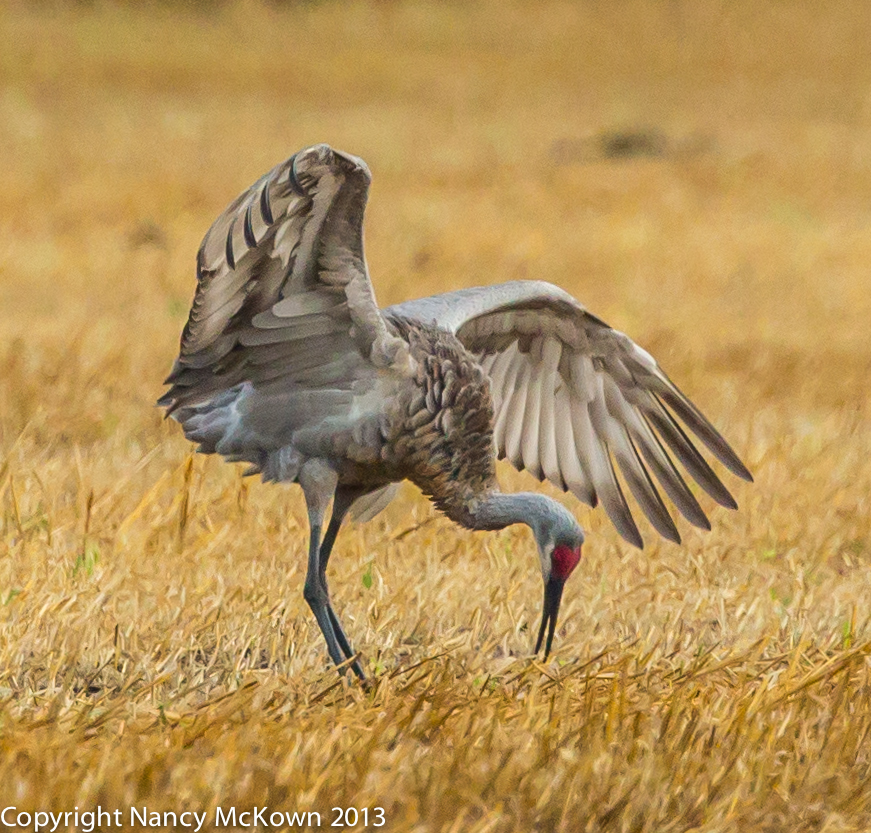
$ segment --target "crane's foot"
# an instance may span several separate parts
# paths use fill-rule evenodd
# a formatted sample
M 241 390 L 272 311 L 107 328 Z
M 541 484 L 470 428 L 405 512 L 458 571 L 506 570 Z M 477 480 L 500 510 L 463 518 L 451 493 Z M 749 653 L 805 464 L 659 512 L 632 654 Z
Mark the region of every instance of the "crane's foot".
M 345 657 L 344 661 L 340 664 L 345 667 L 350 667 L 360 680 L 366 682 L 368 681 L 359 660 L 359 655 L 353 650 L 338 618 L 333 609 L 329 599 L 327 601 L 327 610 L 334 634 L 341 650 Z
M 318 598 L 310 598 L 306 587 L 306 599 L 314 614 L 325 640 L 330 658 L 343 674 L 349 667 L 360 680 L 366 680 L 366 676 L 356 654 L 352 649 L 342 628 L 328 600 L 317 594 Z

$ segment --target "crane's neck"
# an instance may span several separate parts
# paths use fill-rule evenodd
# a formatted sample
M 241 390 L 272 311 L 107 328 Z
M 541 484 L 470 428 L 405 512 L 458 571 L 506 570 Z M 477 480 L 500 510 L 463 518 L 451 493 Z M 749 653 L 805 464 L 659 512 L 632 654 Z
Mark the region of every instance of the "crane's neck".
M 478 530 L 498 530 L 517 523 L 524 523 L 532 528 L 537 540 L 541 541 L 548 537 L 549 531 L 558 526 L 565 516 L 572 517 L 563 506 L 545 495 L 529 492 L 505 494 L 493 489 L 467 508 L 467 516 L 460 521 L 467 528 Z

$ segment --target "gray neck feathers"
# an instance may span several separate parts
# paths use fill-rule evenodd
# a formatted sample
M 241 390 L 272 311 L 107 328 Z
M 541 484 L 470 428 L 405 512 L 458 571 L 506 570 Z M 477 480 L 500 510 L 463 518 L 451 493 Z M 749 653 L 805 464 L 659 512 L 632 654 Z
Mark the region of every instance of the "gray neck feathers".
M 537 540 L 541 545 L 547 538 L 554 539 L 560 532 L 579 529 L 572 515 L 560 504 L 548 497 L 537 493 L 523 492 L 509 495 L 494 491 L 481 498 L 469 513 L 469 528 L 477 530 L 498 530 L 517 523 L 524 523 L 531 527 Z

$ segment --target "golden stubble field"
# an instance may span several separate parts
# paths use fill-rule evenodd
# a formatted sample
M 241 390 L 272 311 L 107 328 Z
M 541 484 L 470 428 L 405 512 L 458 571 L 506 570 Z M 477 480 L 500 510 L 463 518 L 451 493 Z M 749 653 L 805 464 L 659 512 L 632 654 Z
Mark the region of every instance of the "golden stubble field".
M 870 517 L 871 19 L 863 2 L 678 2 L 664 3 L 356 4 L 132 6 L 5 3 L 0 19 L 0 803 L 22 812 L 120 809 L 129 830 L 129 809 L 206 812 L 212 830 L 216 808 L 317 811 L 328 828 L 335 807 L 384 808 L 388 831 L 859 831 L 871 826 L 871 522 Z M 684 546 L 660 543 L 645 525 L 646 550 L 631 551 L 598 513 L 565 499 L 589 532 L 584 560 L 568 585 L 556 657 L 545 666 L 528 658 L 542 596 L 534 545 L 527 529 L 468 534 L 436 515 L 413 488 L 372 524 L 343 530 L 331 567 L 333 597 L 376 682 L 371 692 L 337 681 L 302 595 L 306 523 L 300 492 L 242 479 L 238 468 L 198 456 L 153 406 L 174 355 L 194 284 L 194 254 L 205 229 L 236 193 L 294 150 L 320 140 L 365 157 L 375 174 L 366 229 L 369 263 L 381 303 L 466 285 L 526 277 L 553 280 L 644 345 L 723 430 L 756 475 L 750 487 L 731 478 L 740 512 L 713 509 L 710 535 L 681 524 Z M 648 154 L 609 159 L 598 137 L 615 130 L 646 130 Z M 505 488 L 529 488 L 530 480 L 505 468 Z

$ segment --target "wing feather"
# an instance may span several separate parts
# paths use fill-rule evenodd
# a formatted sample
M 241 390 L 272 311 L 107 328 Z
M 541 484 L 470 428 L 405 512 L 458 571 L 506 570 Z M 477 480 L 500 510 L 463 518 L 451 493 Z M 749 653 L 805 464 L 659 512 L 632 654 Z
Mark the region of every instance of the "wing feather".
M 579 470 L 572 478 L 571 491 L 581 500 L 592 507 L 596 506 L 603 491 L 609 487 L 610 472 L 607 467 L 606 452 L 599 443 L 594 441 L 594 434 L 588 409 L 585 404 L 571 401 L 567 392 L 561 390 L 560 395 L 564 401 L 567 412 L 567 421 L 573 436 L 576 452 L 575 458 L 578 464 Z M 565 474 L 568 461 L 561 459 L 560 464 Z
M 556 434 L 555 441 L 559 456 L 562 478 L 568 490 L 581 500 L 589 503 L 587 480 L 581 466 L 574 436 L 571 415 L 572 407 L 570 399 L 565 388 L 561 388 L 556 391 L 554 404 L 557 417 L 555 421 Z
M 586 403 L 574 401 L 570 404 L 571 412 L 571 424 L 582 474 L 583 493 L 576 487 L 573 492 L 590 505 L 595 505 L 597 499 L 601 501 L 607 513 L 619 529 L 627 528 L 631 525 L 624 519 L 629 512 L 615 478 L 608 454 L 608 448 L 598 440 L 589 407 Z M 633 542 L 637 535 L 633 534 Z
M 520 440 L 520 451 L 524 468 L 541 481 L 544 477 L 539 451 L 543 381 L 543 351 L 546 339 L 536 341 L 527 362 L 530 376 L 527 391 L 523 425 Z M 549 392 L 547 398 L 553 398 Z
M 524 359 L 514 345 L 513 349 L 507 353 L 506 367 L 501 377 L 501 382 L 498 386 L 494 386 L 492 395 L 495 401 L 499 403 L 494 428 L 494 441 L 499 452 L 500 459 L 505 456 L 507 426 L 512 412 L 513 395 L 517 385 L 518 374 Z
M 519 471 L 525 467 L 521 449 L 521 441 L 523 437 L 524 422 L 531 376 L 531 365 L 527 357 L 519 353 L 518 360 L 519 366 L 517 374 L 516 386 L 512 394 L 508 410 L 509 414 L 506 426 L 505 445 L 505 456 Z
M 498 409 L 501 414 L 502 407 L 501 403 L 511 396 L 516 386 L 516 372 L 521 360 L 516 343 L 512 343 L 508 349 L 498 355 L 497 362 L 494 366 L 494 375 L 491 381 L 491 393 L 495 400 L 500 403 Z
M 556 338 L 547 338 L 544 342 L 542 353 L 542 367 L 539 375 L 541 380 L 540 395 L 540 420 L 538 436 L 539 446 L 539 457 L 543 474 L 552 483 L 563 490 L 568 491 L 560 468 L 556 445 L 555 426 L 555 409 L 554 396 L 549 394 L 556 389 L 557 371 L 562 350 L 560 343 Z

